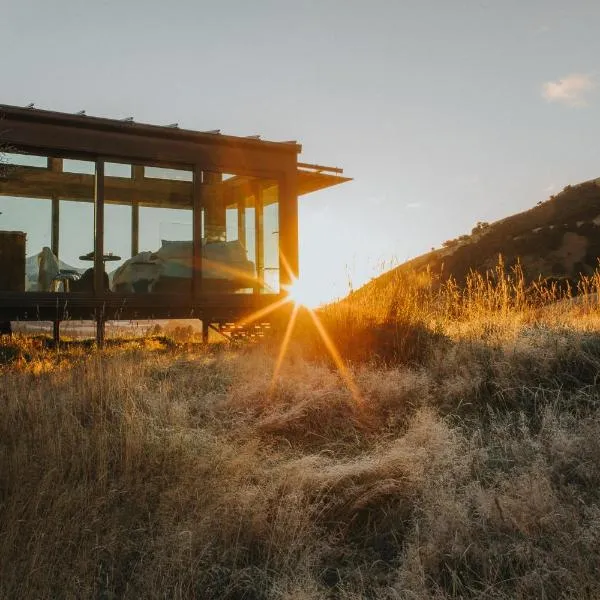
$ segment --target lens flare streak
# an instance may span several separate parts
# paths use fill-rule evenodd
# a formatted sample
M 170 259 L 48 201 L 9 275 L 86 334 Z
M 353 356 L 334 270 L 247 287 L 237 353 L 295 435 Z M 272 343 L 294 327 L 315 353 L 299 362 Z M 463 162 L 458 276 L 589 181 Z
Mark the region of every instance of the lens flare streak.
M 300 306 L 299 304 L 295 304 L 292 313 L 288 322 L 284 336 L 276 362 L 272 378 L 270 389 L 270 396 L 273 393 L 275 388 L 281 367 L 287 351 Z
M 244 326 L 268 315 L 292 301 L 294 306 L 288 322 L 275 365 L 270 387 L 270 394 L 272 394 L 289 346 L 298 313 L 301 307 L 307 310 L 317 330 L 341 377 L 356 403 L 362 405 L 363 401 L 359 390 L 349 370 L 345 364 L 335 344 L 317 314 L 310 307 L 302 305 L 299 298 L 289 296 L 279 300 L 268 306 L 255 312 L 239 322 L 238 325 Z M 293 283 L 294 278 L 288 262 L 283 254 L 281 254 L 283 266 Z
M 243 319 L 238 322 L 238 326 L 243 327 L 264 317 L 270 314 L 276 310 L 292 301 L 289 297 L 285 297 L 280 299 L 264 308 L 261 309 L 251 314 L 247 317 Z
M 318 316 L 313 310 L 309 309 L 308 310 L 313 322 L 334 362 L 339 373 L 352 395 L 357 404 L 364 404 L 359 390 L 350 372 L 346 366 L 338 350 Z

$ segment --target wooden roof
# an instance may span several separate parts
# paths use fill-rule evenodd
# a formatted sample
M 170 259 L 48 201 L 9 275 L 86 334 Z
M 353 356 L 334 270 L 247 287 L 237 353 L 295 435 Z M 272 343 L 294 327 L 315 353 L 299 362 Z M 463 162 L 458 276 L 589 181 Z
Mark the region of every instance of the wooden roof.
M 304 195 L 348 181 L 340 169 L 296 162 L 301 146 L 295 142 L 277 142 L 205 132 L 119 120 L 4 105 L 0 105 L 2 128 L 0 141 L 21 151 L 57 157 L 91 159 L 99 154 L 108 160 L 166 166 L 183 166 L 198 162 L 207 170 L 240 172 L 222 183 L 227 202 L 237 202 L 241 196 L 247 199 L 247 205 L 252 206 L 252 185 L 259 181 L 263 190 L 265 205 L 277 201 L 276 188 L 270 180 L 281 169 L 297 168 L 298 196 Z M 52 170 L 48 167 L 19 166 L 13 174 L 0 180 L 0 194 L 20 197 L 47 198 L 57 196 L 64 200 L 92 201 L 95 176 Z M 142 206 L 165 207 L 185 207 L 191 205 L 192 182 L 143 177 L 139 179 L 106 176 L 105 181 L 105 200 L 109 203 L 131 203 L 134 199 Z

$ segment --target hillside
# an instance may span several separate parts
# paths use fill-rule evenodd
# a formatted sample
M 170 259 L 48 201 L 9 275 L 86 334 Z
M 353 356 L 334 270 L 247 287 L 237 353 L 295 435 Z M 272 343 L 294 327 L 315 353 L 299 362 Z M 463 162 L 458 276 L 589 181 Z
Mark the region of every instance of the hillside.
M 444 279 L 451 276 L 463 284 L 470 270 L 482 272 L 492 269 L 498 264 L 498 255 L 502 255 L 505 266 L 509 268 L 520 260 L 525 278 L 529 283 L 541 277 L 566 278 L 577 279 L 580 274 L 591 275 L 597 267 L 600 256 L 600 184 L 597 179 L 572 186 L 568 186 L 560 193 L 528 210 L 489 224 L 482 224 L 471 233 L 445 243 L 444 247 L 415 258 L 374 280 L 375 286 L 385 284 L 395 271 L 423 271 L 427 269 Z

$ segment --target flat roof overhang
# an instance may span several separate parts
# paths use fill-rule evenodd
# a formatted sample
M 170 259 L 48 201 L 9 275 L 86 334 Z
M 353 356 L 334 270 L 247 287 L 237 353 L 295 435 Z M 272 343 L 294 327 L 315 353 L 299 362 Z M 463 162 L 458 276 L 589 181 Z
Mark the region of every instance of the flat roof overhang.
M 46 156 L 95 160 L 100 157 L 108 161 L 191 169 L 198 164 L 206 171 L 231 172 L 236 175 L 225 182 L 226 188 L 233 189 L 244 184 L 244 176 L 276 179 L 281 173 L 297 171 L 297 189 L 300 196 L 346 182 L 351 179 L 341 175 L 341 169 L 298 163 L 297 158 L 302 146 L 294 142 L 276 142 L 226 135 L 215 132 L 203 132 L 110 119 L 4 105 L 0 105 L 0 142 L 19 151 Z M 28 197 L 47 197 L 58 194 L 64 199 L 85 201 L 90 199 L 90 192 L 93 188 L 93 176 L 68 173 L 51 173 L 40 167 L 20 167 L 21 182 L 2 179 L 0 193 L 8 195 L 25 196 L 19 189 L 26 191 Z M 142 191 L 147 198 L 149 206 L 160 206 L 166 197 L 173 200 L 172 206 L 181 206 L 190 200 L 191 182 L 165 181 L 147 178 Z M 133 186 L 124 178 L 106 178 L 106 202 L 117 202 L 117 194 L 126 202 Z M 266 193 L 265 203 L 276 201 Z

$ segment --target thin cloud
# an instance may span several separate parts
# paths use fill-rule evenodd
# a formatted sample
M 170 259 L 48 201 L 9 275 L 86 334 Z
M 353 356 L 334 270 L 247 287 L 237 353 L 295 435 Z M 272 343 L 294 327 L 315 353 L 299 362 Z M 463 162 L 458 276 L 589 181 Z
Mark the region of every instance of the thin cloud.
M 592 76 L 588 74 L 579 74 L 575 73 L 569 75 L 562 79 L 544 83 L 542 87 L 542 96 L 549 102 L 556 102 L 564 104 L 571 107 L 583 107 L 588 105 L 587 96 L 596 86 L 595 82 Z
M 405 205 L 405 207 L 408 209 L 417 209 L 422 207 L 422 203 L 420 202 L 410 202 Z

